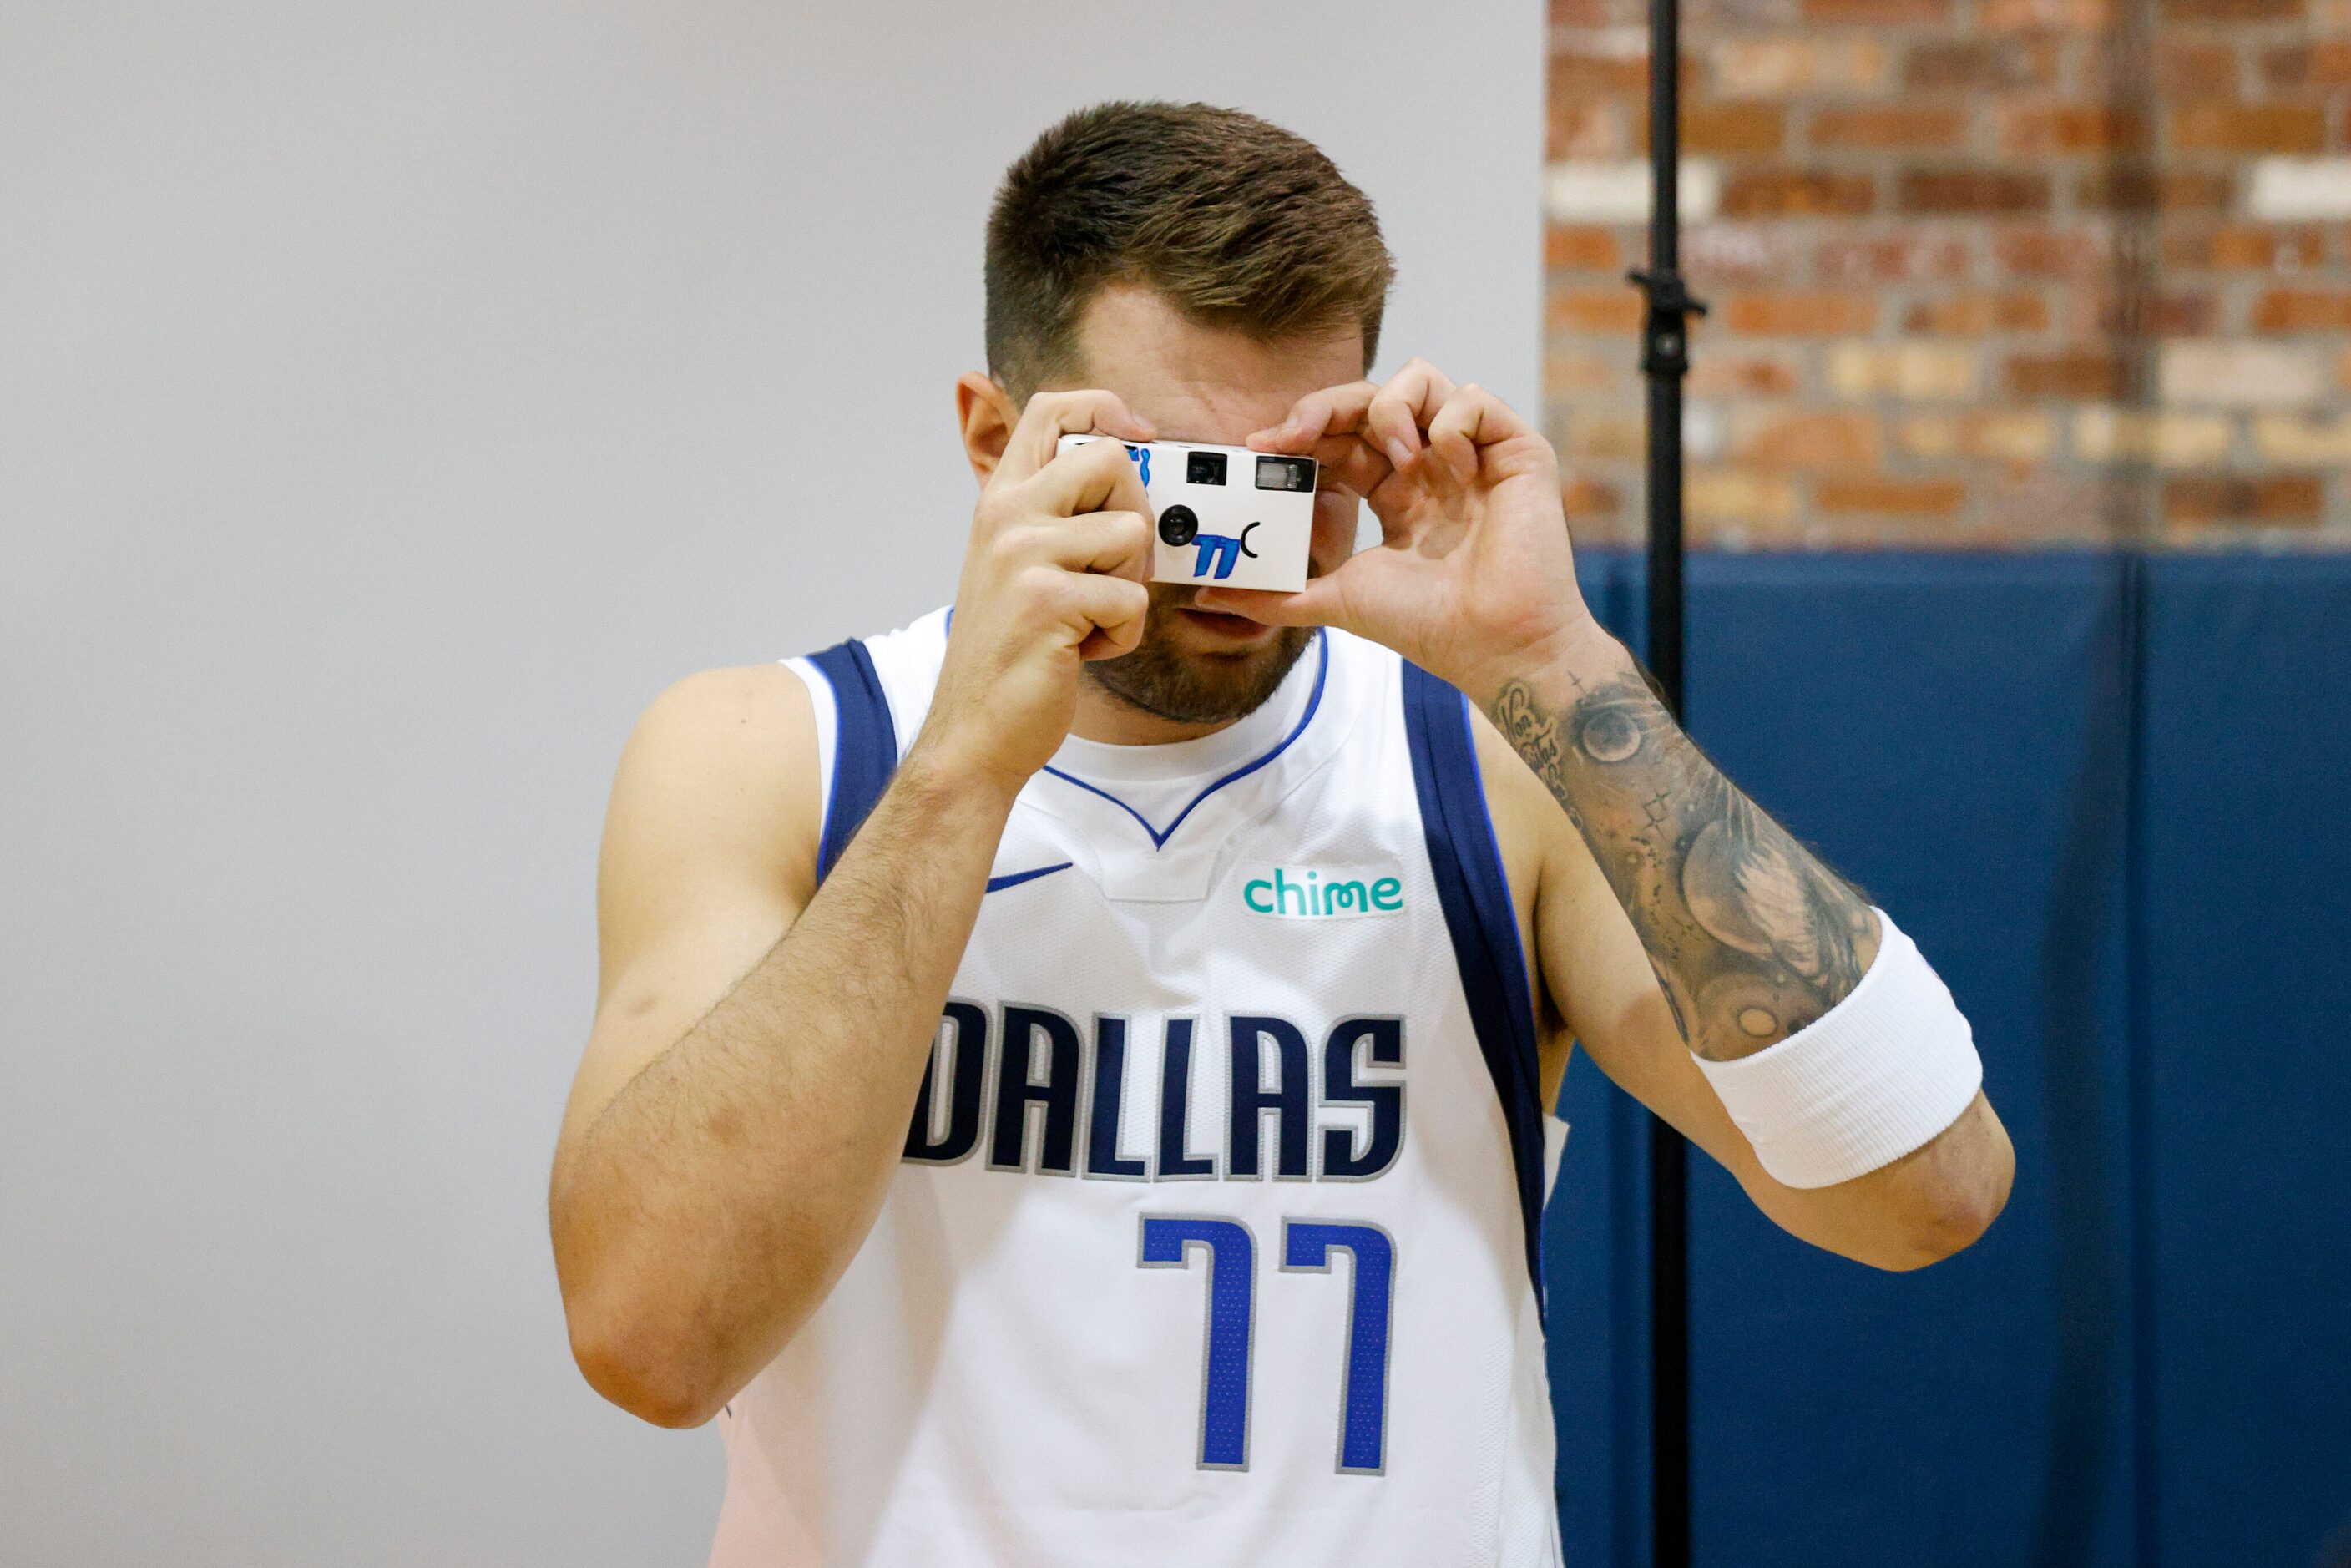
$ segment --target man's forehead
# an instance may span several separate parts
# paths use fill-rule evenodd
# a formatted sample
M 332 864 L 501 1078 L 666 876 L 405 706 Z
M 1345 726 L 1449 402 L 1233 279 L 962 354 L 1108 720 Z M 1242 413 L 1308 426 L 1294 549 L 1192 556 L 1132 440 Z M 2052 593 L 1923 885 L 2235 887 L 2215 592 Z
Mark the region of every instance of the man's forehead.
M 1278 421 L 1301 396 L 1360 378 L 1363 368 L 1361 332 L 1354 327 L 1278 340 L 1257 338 L 1232 329 L 1203 325 L 1186 317 L 1156 290 L 1131 285 L 1104 288 L 1089 302 L 1079 321 L 1078 346 L 1086 384 L 1113 392 L 1168 438 L 1236 444 L 1252 432 Z

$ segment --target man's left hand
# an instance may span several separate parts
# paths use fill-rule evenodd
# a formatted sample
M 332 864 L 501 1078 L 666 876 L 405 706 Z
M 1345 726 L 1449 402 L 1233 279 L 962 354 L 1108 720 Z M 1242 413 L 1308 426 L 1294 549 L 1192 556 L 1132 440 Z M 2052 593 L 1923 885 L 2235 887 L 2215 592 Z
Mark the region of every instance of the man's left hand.
M 1500 400 L 1474 384 L 1457 387 L 1433 366 L 1415 359 L 1384 385 L 1367 381 L 1320 391 L 1301 400 L 1282 423 L 1249 437 L 1253 449 L 1317 457 L 1326 481 L 1366 499 L 1382 526 L 1383 540 L 1292 594 L 1225 589 L 1203 589 L 1196 602 L 1277 625 L 1335 625 L 1392 647 L 1485 705 L 1502 682 L 1599 633 L 1576 582 L 1556 460 L 1549 444 Z

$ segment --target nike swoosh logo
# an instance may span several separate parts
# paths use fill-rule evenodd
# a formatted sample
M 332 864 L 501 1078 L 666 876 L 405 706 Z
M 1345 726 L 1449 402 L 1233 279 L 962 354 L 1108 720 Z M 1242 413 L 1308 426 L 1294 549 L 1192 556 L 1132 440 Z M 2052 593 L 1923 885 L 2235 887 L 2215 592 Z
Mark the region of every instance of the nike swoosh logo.
M 1012 887 L 1071 867 L 1074 862 L 1066 862 L 989 878 L 986 885 L 985 893 L 993 893 Z

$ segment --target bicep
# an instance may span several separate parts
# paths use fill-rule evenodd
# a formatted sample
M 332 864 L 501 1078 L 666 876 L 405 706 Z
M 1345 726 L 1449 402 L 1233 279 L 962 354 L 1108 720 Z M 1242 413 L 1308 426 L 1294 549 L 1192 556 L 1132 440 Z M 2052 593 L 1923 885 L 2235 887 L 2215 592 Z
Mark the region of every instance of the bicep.
M 617 770 L 599 861 L 600 984 L 596 1016 L 565 1115 L 563 1143 L 568 1147 L 636 1075 L 684 1035 L 789 930 L 813 893 L 820 810 L 814 721 L 809 695 L 797 674 L 778 665 L 715 671 L 684 680 L 654 701 L 631 737 Z

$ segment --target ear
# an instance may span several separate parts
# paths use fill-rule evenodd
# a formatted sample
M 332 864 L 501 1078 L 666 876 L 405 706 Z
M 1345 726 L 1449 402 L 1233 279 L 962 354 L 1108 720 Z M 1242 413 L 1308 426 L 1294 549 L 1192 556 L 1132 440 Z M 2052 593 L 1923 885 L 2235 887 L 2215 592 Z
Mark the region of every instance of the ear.
M 1009 396 L 990 377 L 977 371 L 967 371 L 956 382 L 956 401 L 958 422 L 967 459 L 977 479 L 984 486 L 991 476 L 1005 450 L 1020 413 Z

